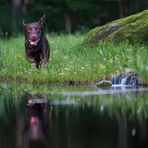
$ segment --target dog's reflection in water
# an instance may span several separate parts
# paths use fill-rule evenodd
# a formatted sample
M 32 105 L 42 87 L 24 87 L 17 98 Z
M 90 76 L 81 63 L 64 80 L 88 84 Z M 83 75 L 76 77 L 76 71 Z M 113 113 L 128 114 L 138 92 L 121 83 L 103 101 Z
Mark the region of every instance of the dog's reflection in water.
M 27 106 L 27 114 L 24 128 L 23 137 L 24 140 L 23 144 L 25 148 L 30 148 L 37 147 L 35 148 L 43 147 L 41 148 L 47 147 L 48 142 L 49 124 L 49 107 L 47 99 L 28 99 Z

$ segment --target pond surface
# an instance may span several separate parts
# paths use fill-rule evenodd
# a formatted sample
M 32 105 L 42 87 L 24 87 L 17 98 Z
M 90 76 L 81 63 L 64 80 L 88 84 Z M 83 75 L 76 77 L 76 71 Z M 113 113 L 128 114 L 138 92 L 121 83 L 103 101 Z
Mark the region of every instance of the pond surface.
M 148 148 L 148 88 L 137 88 L 115 87 L 108 89 L 101 89 L 91 85 L 88 86 L 84 85 L 60 85 L 38 86 L 31 86 L 27 84 L 14 84 L 0 84 L 0 148 L 100 148 Z

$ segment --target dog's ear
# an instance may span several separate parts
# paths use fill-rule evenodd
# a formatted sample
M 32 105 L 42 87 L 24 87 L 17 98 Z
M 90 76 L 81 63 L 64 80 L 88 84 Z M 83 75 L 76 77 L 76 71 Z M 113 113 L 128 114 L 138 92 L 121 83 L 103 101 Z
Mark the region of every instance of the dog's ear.
M 23 26 L 26 27 L 27 23 L 26 25 L 25 20 L 23 20 Z
M 40 19 L 38 22 L 39 22 L 39 24 L 43 26 L 46 18 L 46 17 L 45 13 Z

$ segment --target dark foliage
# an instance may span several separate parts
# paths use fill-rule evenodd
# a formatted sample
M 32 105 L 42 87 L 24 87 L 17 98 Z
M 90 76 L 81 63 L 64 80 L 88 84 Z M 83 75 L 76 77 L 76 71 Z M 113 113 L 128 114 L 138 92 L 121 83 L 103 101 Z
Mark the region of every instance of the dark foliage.
M 22 19 L 27 18 L 27 22 L 35 21 L 45 13 L 47 17 L 47 21 L 46 30 L 52 32 L 61 32 L 61 31 L 70 33 L 79 30 L 83 31 L 106 23 L 121 17 L 124 17 L 141 11 L 148 8 L 148 0 L 41 0 L 30 0 L 32 1 L 26 0 L 0 0 L 0 21 L 1 19 L 0 25 L 0 29 L 1 35 L 10 35 L 13 33 L 17 34 L 23 31 L 22 23 Z

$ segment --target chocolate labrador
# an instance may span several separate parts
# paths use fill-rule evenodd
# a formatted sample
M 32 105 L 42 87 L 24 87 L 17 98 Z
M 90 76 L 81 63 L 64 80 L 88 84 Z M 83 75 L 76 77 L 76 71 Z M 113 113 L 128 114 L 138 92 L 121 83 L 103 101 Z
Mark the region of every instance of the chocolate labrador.
M 40 68 L 48 63 L 48 61 L 50 53 L 50 49 L 48 41 L 46 37 L 45 36 L 43 28 L 44 28 L 44 24 L 46 16 L 44 14 L 40 19 L 40 20 L 36 22 L 26 24 L 23 20 L 24 31 L 25 37 L 25 48 L 26 56 L 27 60 L 31 63 L 34 63 L 36 66 L 36 68 Z

